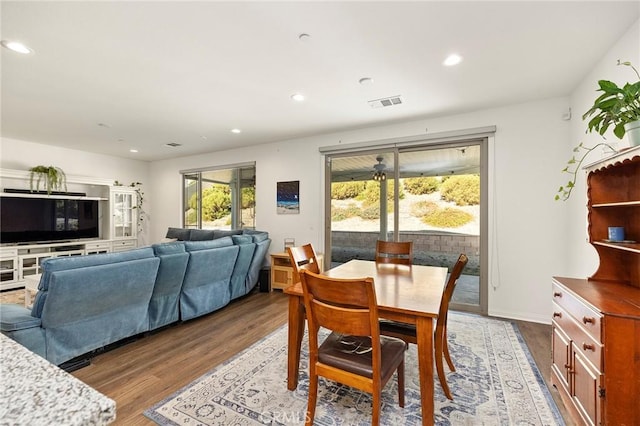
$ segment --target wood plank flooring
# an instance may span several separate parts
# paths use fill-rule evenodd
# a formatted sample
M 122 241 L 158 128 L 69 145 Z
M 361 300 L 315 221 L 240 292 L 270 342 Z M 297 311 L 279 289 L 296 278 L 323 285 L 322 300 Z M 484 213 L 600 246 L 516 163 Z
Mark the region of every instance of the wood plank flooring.
M 90 365 L 71 373 L 78 378 L 116 401 L 117 407 L 116 425 L 150 425 L 154 424 L 142 414 L 145 409 L 168 396 L 287 322 L 287 296 L 280 292 L 262 293 L 255 291 L 247 296 L 210 315 L 168 327 L 131 343 L 94 357 Z M 550 378 L 550 326 L 519 321 L 518 325 L 545 379 Z M 551 390 L 566 420 L 567 413 L 563 408 L 556 390 Z

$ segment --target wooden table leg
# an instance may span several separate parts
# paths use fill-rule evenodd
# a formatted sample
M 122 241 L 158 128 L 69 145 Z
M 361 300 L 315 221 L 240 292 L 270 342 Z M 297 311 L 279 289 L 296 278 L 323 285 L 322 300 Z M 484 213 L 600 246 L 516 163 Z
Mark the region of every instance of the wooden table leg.
M 434 383 L 433 360 L 433 353 L 434 349 L 433 342 L 433 319 L 428 317 L 417 317 L 416 326 L 418 359 L 419 367 L 420 391 L 421 398 L 422 420 L 422 425 L 434 425 Z
M 288 337 L 288 371 L 287 384 L 288 390 L 295 390 L 297 386 L 299 369 L 300 355 L 302 340 L 304 333 L 304 311 L 301 298 L 293 295 L 289 295 Z

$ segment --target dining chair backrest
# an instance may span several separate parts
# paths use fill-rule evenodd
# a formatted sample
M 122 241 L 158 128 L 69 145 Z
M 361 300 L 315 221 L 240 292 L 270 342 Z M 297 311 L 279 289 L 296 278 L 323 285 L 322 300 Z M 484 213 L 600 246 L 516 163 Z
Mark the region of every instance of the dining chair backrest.
M 444 289 L 439 311 L 437 326 L 446 324 L 448 309 L 449 311 L 449 304 L 456 286 L 457 282 L 460 277 L 462 272 L 468 261 L 468 257 L 464 254 L 460 254 L 459 257 L 454 266 Z
M 293 269 L 293 283 L 301 282 L 299 274 L 301 270 L 308 270 L 315 273 L 321 273 L 316 254 L 311 244 L 305 244 L 305 245 L 293 247 L 287 247 L 286 249 L 289 256 L 291 265 Z
M 379 341 L 379 332 L 377 302 L 372 278 L 352 279 L 344 279 L 332 278 L 310 272 L 306 270 L 301 270 L 300 274 L 310 332 L 315 332 L 321 327 L 344 334 L 363 336 L 371 336 Z
M 376 250 L 375 259 L 376 263 L 383 263 L 400 264 L 411 265 L 413 262 L 413 244 L 411 241 L 405 242 L 397 242 L 377 240 L 376 245 Z

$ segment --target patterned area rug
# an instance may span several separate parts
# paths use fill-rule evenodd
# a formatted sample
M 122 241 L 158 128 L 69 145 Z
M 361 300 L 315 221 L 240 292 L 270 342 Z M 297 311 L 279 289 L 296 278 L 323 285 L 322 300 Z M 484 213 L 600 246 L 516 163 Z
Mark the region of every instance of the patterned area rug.
M 435 375 L 435 424 L 443 425 L 564 425 L 563 421 L 516 325 L 510 322 L 451 312 L 449 316 L 449 346 L 457 372 L 448 372 L 447 379 L 454 397 L 453 401 L 447 400 Z M 306 334 L 302 349 L 299 386 L 294 392 L 286 389 L 287 331 L 286 325 L 179 391 L 145 411 L 147 417 L 161 425 L 216 425 L 303 424 L 307 404 L 308 366 L 308 351 Z M 371 420 L 371 399 L 369 394 L 320 378 L 315 425 L 369 425 Z M 381 425 L 421 425 L 417 358 L 415 345 L 411 345 L 405 357 L 405 408 L 398 407 L 396 379 L 392 379 L 383 390 Z
M 15 304 L 24 305 L 25 299 L 25 292 L 24 288 L 19 290 L 15 290 L 7 291 L 0 292 L 0 304 Z M 36 293 L 31 293 L 34 294 Z

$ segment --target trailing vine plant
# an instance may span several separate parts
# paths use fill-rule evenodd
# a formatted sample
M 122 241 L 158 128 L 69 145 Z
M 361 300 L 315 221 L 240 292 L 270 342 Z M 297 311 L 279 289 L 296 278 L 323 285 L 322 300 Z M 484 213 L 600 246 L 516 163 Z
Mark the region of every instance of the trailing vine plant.
M 555 196 L 555 200 L 559 200 L 566 201 L 570 196 L 575 184 L 577 178 L 577 174 L 580 169 L 583 162 L 589 153 L 599 147 L 606 147 L 615 153 L 615 149 L 607 143 L 602 142 L 590 147 L 585 147 L 582 142 L 573 149 L 573 153 L 582 153 L 581 157 L 577 160 L 574 154 L 562 171 L 562 172 L 570 174 L 570 178 L 565 186 L 560 186 Z
M 58 167 L 52 166 L 45 166 L 39 165 L 29 169 L 30 175 L 30 191 L 34 193 L 34 178 L 35 182 L 36 191 L 39 191 L 41 182 L 44 178 L 45 189 L 49 195 L 52 191 L 61 190 L 67 191 L 66 176 L 63 170 Z
M 144 196 L 144 192 L 142 190 L 142 183 L 138 182 L 132 182 L 127 186 L 134 188 L 137 195 L 136 206 L 132 207 L 138 210 L 137 221 L 138 233 L 141 233 L 143 231 L 144 219 L 146 213 L 143 209 Z M 114 186 L 126 186 L 123 184 L 116 180 L 114 183 Z

